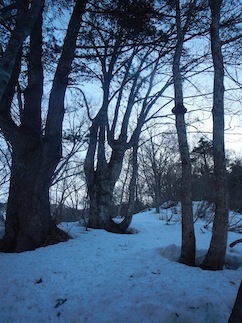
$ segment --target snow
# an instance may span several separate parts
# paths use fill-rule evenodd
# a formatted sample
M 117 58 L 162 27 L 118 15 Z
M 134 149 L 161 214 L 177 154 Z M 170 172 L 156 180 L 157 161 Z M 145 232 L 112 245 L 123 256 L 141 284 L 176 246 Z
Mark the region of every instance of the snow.
M 227 322 L 236 296 L 242 274 L 242 243 L 238 244 L 227 252 L 227 267 L 237 270 L 227 269 L 220 271 L 204 271 L 197 267 L 188 267 L 175 261 L 179 258 L 181 239 L 181 223 L 162 220 L 162 214 L 155 214 L 154 209 L 134 215 L 131 226 L 137 234 L 118 235 L 101 230 L 86 229 L 77 222 L 73 223 L 62 223 L 61 227 L 68 231 L 74 238 L 67 242 L 19 254 L 6 254 L 0 253 L 0 323 L 15 322 L 89 322 L 112 323 L 117 322 L 140 323 L 173 322 L 220 323 Z M 203 229 L 204 223 L 200 220 L 195 223 L 197 243 L 197 257 L 201 260 L 208 248 L 211 236 L 211 230 Z M 234 233 L 229 233 L 229 243 L 242 237 Z

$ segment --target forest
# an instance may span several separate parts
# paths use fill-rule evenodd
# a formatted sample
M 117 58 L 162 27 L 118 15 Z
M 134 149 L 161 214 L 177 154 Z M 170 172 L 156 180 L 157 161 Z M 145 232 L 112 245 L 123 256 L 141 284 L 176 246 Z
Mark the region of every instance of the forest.
M 236 223 L 230 224 L 230 211 L 242 213 L 242 160 L 241 151 L 234 152 L 229 149 L 229 135 L 239 144 L 240 140 L 236 133 L 241 116 L 242 88 L 241 54 L 242 42 L 242 2 L 237 0 L 224 1 L 220 0 L 113 0 L 59 0 L 1 0 L 0 5 L 0 184 L 2 215 L 4 233 L 0 243 L 0 253 L 20 253 L 68 241 L 73 238 L 59 223 L 66 221 L 79 221 L 87 230 L 103 229 L 110 233 L 125 235 L 133 232 L 130 228 L 134 214 L 153 209 L 158 215 L 166 204 L 169 208 L 181 204 L 181 251 L 177 262 L 192 267 L 196 267 L 196 236 L 194 226 L 196 219 L 205 219 L 206 209 L 213 209 L 209 221 L 213 232 L 205 258 L 199 265 L 202 270 L 219 271 L 224 269 L 229 231 L 242 233 L 242 216 Z M 242 316 L 242 283 L 229 322 L 239 322 Z M 194 201 L 202 201 L 199 213 L 195 214 L 193 206 Z

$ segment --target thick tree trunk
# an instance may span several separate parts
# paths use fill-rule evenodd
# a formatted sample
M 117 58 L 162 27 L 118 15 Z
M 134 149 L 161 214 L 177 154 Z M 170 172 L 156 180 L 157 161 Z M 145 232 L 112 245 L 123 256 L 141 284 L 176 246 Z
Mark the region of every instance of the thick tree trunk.
M 107 171 L 95 172 L 94 179 L 91 186 L 88 188 L 88 192 L 90 204 L 89 213 L 89 219 L 88 226 L 91 228 L 100 229 L 104 229 L 110 232 L 119 233 L 125 233 L 132 219 L 132 216 L 128 215 L 125 217 L 121 223 L 116 223 L 113 219 L 117 214 L 114 213 L 113 194 L 114 188 L 116 181 L 111 172 Z
M 96 176 L 92 186 L 88 191 L 89 198 L 90 202 L 88 227 L 98 229 L 104 229 L 110 232 L 119 233 L 125 233 L 132 219 L 132 216 L 128 214 L 121 223 L 116 223 L 112 218 L 116 216 L 113 201 L 113 192 L 115 183 L 110 178 L 103 173 L 101 177 Z
M 224 84 L 223 86 L 224 74 L 223 59 L 219 34 L 220 22 L 220 11 L 222 0 L 214 0 L 209 2 L 212 15 L 212 22 L 210 30 L 212 55 L 213 56 L 214 72 L 213 118 L 213 147 L 214 169 L 215 191 L 215 217 L 213 227 L 212 237 L 209 249 L 202 266 L 203 269 L 214 270 L 219 270 L 223 269 L 225 258 L 227 242 L 228 222 L 227 182 L 226 177 L 225 155 L 224 144 Z
M 105 170 L 101 172 L 96 172 L 95 177 L 92 184 L 89 188 L 88 193 L 90 201 L 89 222 L 89 227 L 94 228 L 100 228 L 105 229 L 109 231 L 111 225 L 112 217 L 116 215 L 112 213 L 113 207 L 113 198 L 114 182 L 110 178 L 109 173 Z
M 46 157 L 44 144 L 40 142 L 36 143 L 30 138 L 25 137 L 18 140 L 13 150 L 10 185 L 7 209 L 5 234 L 0 246 L 1 250 L 7 252 L 21 252 L 27 250 L 31 250 L 46 245 L 68 240 L 70 236 L 57 228 L 51 218 L 49 198 L 49 189 L 51 181 L 51 175 L 52 171 L 56 166 L 56 160 Z
M 242 280 L 237 294 L 237 295 L 234 306 L 232 310 L 231 316 L 230 317 L 228 323 L 241 323 L 242 321 Z
M 89 220 L 88 227 L 99 229 L 104 229 L 111 232 L 120 233 L 125 233 L 130 223 L 126 218 L 120 223 L 114 222 L 112 218 L 116 216 L 113 212 L 113 193 L 115 185 L 120 175 L 125 151 L 125 144 L 121 140 L 113 149 L 110 161 L 107 163 L 104 155 L 99 152 L 99 157 L 97 165 L 97 169 L 94 169 L 94 162 L 95 150 L 97 143 L 97 128 L 94 124 L 90 129 L 90 140 L 88 152 L 85 161 L 84 169 L 85 171 L 90 206 L 89 213 Z

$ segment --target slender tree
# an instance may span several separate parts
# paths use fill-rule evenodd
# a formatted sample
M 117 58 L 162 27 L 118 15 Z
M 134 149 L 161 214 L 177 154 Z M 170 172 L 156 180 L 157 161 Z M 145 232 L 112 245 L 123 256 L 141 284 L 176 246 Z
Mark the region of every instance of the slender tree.
M 210 29 L 211 48 L 214 68 L 214 81 L 213 104 L 213 108 L 212 112 L 213 116 L 213 149 L 214 171 L 215 193 L 215 217 L 213 225 L 212 237 L 209 249 L 202 266 L 203 269 L 215 270 L 219 270 L 223 269 L 227 243 L 228 219 L 227 185 L 226 172 L 226 165 L 224 145 L 224 73 L 223 56 L 221 47 L 220 30 L 220 17 L 222 0 L 211 0 L 209 3 L 212 19 Z
M 173 75 L 175 98 L 175 106 L 172 111 L 175 115 L 176 119 L 176 126 L 178 138 L 182 167 L 182 195 L 181 199 L 182 211 L 182 243 L 180 261 L 181 262 L 188 265 L 195 265 L 195 238 L 193 222 L 192 197 L 192 186 L 191 163 L 187 138 L 185 119 L 185 114 L 187 110 L 184 105 L 182 83 L 182 76 L 180 67 L 180 63 L 182 55 L 184 39 L 187 31 L 190 26 L 192 15 L 196 5 L 196 1 L 190 1 L 184 26 L 182 26 L 181 15 L 180 0 L 176 0 L 176 19 L 177 39 L 176 48 L 173 61 Z

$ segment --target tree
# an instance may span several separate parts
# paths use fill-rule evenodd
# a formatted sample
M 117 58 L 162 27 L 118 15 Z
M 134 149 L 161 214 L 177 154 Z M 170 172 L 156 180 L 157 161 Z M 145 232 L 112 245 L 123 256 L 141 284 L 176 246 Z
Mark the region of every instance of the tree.
M 90 15 L 89 30 L 86 34 L 87 46 L 89 53 L 89 61 L 83 64 L 83 71 L 87 70 L 86 78 L 91 76 L 101 83 L 102 95 L 101 107 L 94 113 L 89 104 L 86 104 L 91 124 L 89 138 L 89 145 L 84 166 L 90 203 L 89 226 L 93 228 L 100 228 L 115 232 L 125 232 L 131 220 L 128 216 L 119 225 L 112 220 L 113 191 L 120 174 L 125 153 L 130 148 L 136 149 L 143 124 L 147 121 L 149 113 L 170 83 L 170 79 L 166 78 L 165 82 L 154 90 L 156 72 L 163 66 L 167 53 L 167 39 L 161 32 L 158 36 L 155 34 L 150 36 L 150 30 L 148 17 L 153 10 L 149 2 L 143 1 L 135 2 L 129 1 L 124 3 L 118 1 L 118 7 L 115 1 L 110 9 L 105 8 L 112 18 L 105 16 L 105 24 L 102 15 Z M 154 45 L 154 39 L 158 37 L 160 41 L 160 46 Z M 100 4 L 99 11 L 103 13 L 105 2 Z M 131 133 L 129 122 L 135 124 Z
M 176 18 L 177 40 L 175 52 L 173 60 L 173 77 L 175 97 L 175 106 L 172 111 L 175 115 L 176 120 L 176 124 L 182 167 L 182 194 L 181 198 L 182 212 L 182 243 L 180 261 L 181 262 L 188 265 L 195 265 L 195 238 L 193 222 L 192 197 L 192 187 L 191 164 L 187 139 L 185 119 L 184 115 L 187 111 L 184 105 L 182 83 L 182 75 L 180 67 L 180 63 L 185 35 L 190 25 L 193 12 L 196 7 L 196 1 L 190 1 L 186 14 L 186 21 L 182 27 L 181 14 L 180 1 L 176 0 L 175 4 Z
M 213 148 L 214 170 L 215 196 L 215 216 L 213 226 L 212 237 L 209 249 L 202 266 L 203 269 L 216 270 L 222 270 L 224 265 L 227 242 L 228 220 L 227 182 L 226 177 L 226 169 L 224 145 L 224 69 L 220 35 L 220 17 L 222 0 L 211 0 L 209 3 L 212 19 L 210 29 L 211 48 L 214 68 L 214 81 L 213 104 L 213 108 L 212 112 L 213 116 Z
M 214 202 L 213 191 L 214 193 L 213 184 L 213 145 L 212 141 L 208 140 L 204 137 L 201 137 L 197 145 L 192 150 L 190 154 L 191 155 L 192 171 L 193 196 L 193 199 L 198 200 L 204 200 L 210 202 Z
M 242 192 L 242 161 L 239 159 L 237 159 L 230 163 L 230 165 L 229 170 L 227 176 L 228 182 L 229 202 L 229 209 L 239 212 L 241 212 L 242 210 L 241 196 Z
M 0 82 L 2 95 L 0 109 L 0 126 L 6 140 L 12 145 L 12 159 L 10 183 L 6 220 L 5 234 L 1 244 L 1 250 L 9 252 L 19 252 L 58 242 L 67 240 L 70 236 L 58 228 L 51 219 L 49 197 L 49 190 L 54 172 L 62 154 L 61 144 L 62 140 L 62 125 L 64 114 L 64 100 L 70 71 L 75 52 L 77 38 L 87 1 L 76 1 L 69 23 L 58 63 L 53 80 L 48 103 L 48 111 L 44 132 L 42 128 L 42 121 L 41 117 L 44 74 L 42 62 L 42 49 L 43 1 L 20 1 L 14 30 L 0 64 Z M 17 82 L 21 71 L 22 48 L 27 29 L 30 33 L 30 41 L 28 47 L 28 65 L 27 86 L 24 92 L 24 101 L 19 107 L 19 120 L 14 119 L 11 112 L 11 107 Z M 41 8 L 34 17 L 30 12 L 37 6 Z M 27 26 L 28 16 L 30 21 Z
M 140 145 L 140 152 L 139 156 L 140 164 L 139 181 L 143 193 L 153 200 L 153 205 L 156 209 L 156 212 L 159 213 L 161 204 L 166 201 L 171 200 L 179 201 L 179 188 L 180 174 L 176 173 L 179 162 L 179 154 L 177 145 L 174 136 L 171 132 L 159 134 L 155 134 L 152 126 L 152 130 L 148 130 L 149 137 L 144 137 Z M 163 126 L 160 124 L 159 128 Z

